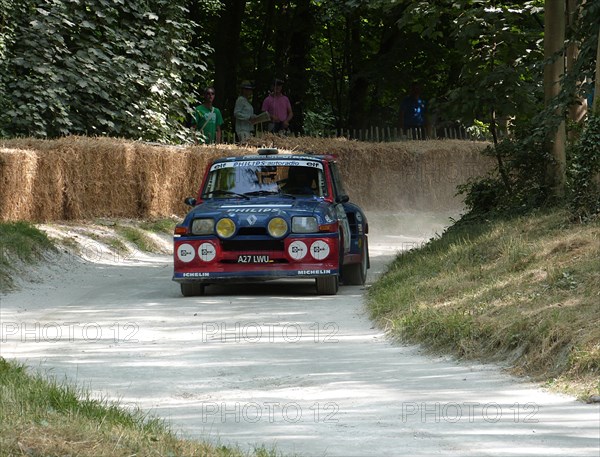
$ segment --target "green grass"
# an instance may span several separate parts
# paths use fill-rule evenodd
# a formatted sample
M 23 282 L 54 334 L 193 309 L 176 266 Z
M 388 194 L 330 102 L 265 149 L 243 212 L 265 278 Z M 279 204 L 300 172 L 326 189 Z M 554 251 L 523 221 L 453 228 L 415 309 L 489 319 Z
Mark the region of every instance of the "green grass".
M 126 240 L 132 243 L 139 249 L 144 252 L 157 252 L 159 249 L 155 242 L 142 230 L 138 228 L 130 226 L 125 226 L 117 225 L 115 228 L 116 233 L 123 237 Z
M 175 227 L 177 223 L 174 219 L 160 219 L 156 220 L 144 221 L 138 227 L 147 231 L 172 235 Z
M 121 457 L 137 455 L 222 457 L 240 457 L 250 455 L 261 457 L 274 457 L 278 455 L 274 449 L 258 448 L 252 453 L 246 453 L 234 448 L 181 439 L 172 432 L 164 421 L 150 416 L 140 411 L 127 411 L 103 399 L 93 399 L 88 392 L 40 375 L 28 373 L 24 366 L 0 358 L 0 456 L 26 455 L 31 456 L 54 456 L 63 455 Z
M 458 224 L 422 248 L 401 254 L 393 263 L 387 272 L 370 290 L 368 298 L 371 316 L 388 329 L 393 337 L 405 341 L 421 343 L 435 351 L 451 353 L 462 357 L 510 363 L 515 373 L 528 375 L 583 397 L 599 393 L 600 367 L 600 225 L 599 220 L 583 225 L 570 223 L 567 212 L 556 211 L 524 217 L 473 224 Z
M 172 235 L 175 227 L 176 223 L 173 219 L 166 218 L 162 219 L 142 221 L 133 226 L 115 222 L 112 226 L 117 234 L 134 245 L 138 249 L 144 252 L 160 252 L 161 250 L 155 241 L 154 242 L 147 232 Z M 122 253 L 127 252 L 127 248 L 123 241 L 115 237 L 101 240 L 115 251 Z
M 116 237 L 107 237 L 102 240 L 102 242 L 103 242 L 114 251 L 120 254 L 125 254 L 129 251 L 125 243 L 120 239 Z
M 6 291 L 11 289 L 14 283 L 10 276 L 14 273 L 14 267 L 16 262 L 22 262 L 26 264 L 30 264 L 41 258 L 43 252 L 49 250 L 55 250 L 53 243 L 49 240 L 45 233 L 39 230 L 30 223 L 20 221 L 18 222 L 10 222 L 0 223 L 0 291 Z
M 10 258 L 17 258 L 25 262 L 30 262 L 38 258 L 42 251 L 48 249 L 52 249 L 53 245 L 44 232 L 40 231 L 30 223 L 21 221 L 17 222 L 12 222 L 0 223 L 0 247 L 1 251 L 4 255 L 0 257 L 0 261 L 5 264 L 9 263 Z

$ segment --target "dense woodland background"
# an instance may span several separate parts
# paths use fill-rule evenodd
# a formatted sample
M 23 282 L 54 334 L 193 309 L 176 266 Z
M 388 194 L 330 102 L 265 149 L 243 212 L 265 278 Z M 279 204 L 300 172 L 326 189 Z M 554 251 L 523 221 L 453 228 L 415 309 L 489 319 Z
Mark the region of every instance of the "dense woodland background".
M 456 123 L 484 128 L 495 118 L 503 124 L 510 120 L 530 118 L 543 109 L 544 1 L 511 1 L 444 0 L 436 2 L 391 0 L 256 0 L 0 0 L 0 130 L 3 135 L 59 136 L 66 134 L 104 134 L 163 141 L 183 141 L 185 136 L 179 127 L 184 124 L 188 109 L 199 101 L 202 87 L 213 83 L 217 90 L 215 104 L 222 109 L 229 124 L 240 81 L 247 78 L 256 82 L 255 105 L 259 106 L 274 78 L 282 78 L 296 113 L 293 130 L 317 132 L 333 128 L 397 127 L 399 105 L 414 80 L 420 83 L 437 125 Z M 600 1 L 553 1 L 574 11 L 565 27 L 565 43 L 576 48 L 568 64 L 574 75 L 566 80 L 561 104 L 577 109 L 592 92 L 600 16 Z
M 598 87 L 598 40 L 600 24 L 600 0 L 505 1 L 447 0 L 435 1 L 395 0 L 0 0 L 0 137 L 54 138 L 66 135 L 101 135 L 170 143 L 190 143 L 187 122 L 191 108 L 199 102 L 204 85 L 216 86 L 215 105 L 223 110 L 226 130 L 231 128 L 233 106 L 241 80 L 251 79 L 256 85 L 254 105 L 258 109 L 274 77 L 283 79 L 295 113 L 291 129 L 300 134 L 325 135 L 337 128 L 397 127 L 400 102 L 413 82 L 419 82 L 430 107 L 431 122 L 440 128 L 448 124 L 481 131 L 494 142 L 499 174 L 492 184 L 505 189 L 498 195 L 487 195 L 489 185 L 472 204 L 489 204 L 489 199 L 519 196 L 518 189 L 539 188 L 541 197 L 563 196 L 570 168 L 564 146 L 586 132 L 594 86 Z M 593 140 L 583 165 L 588 180 L 598 170 Z M 498 131 L 510 131 L 512 146 L 499 141 Z

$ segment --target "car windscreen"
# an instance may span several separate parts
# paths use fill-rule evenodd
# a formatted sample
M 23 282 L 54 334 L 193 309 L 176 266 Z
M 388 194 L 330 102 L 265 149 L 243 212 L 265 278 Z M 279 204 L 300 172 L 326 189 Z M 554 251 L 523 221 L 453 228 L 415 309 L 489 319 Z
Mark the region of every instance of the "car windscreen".
M 219 162 L 212 165 L 202 193 L 202 198 L 229 198 L 242 196 L 246 197 L 268 195 L 286 195 L 315 197 L 323 197 L 327 195 L 327 187 L 324 176 L 322 163 L 308 160 L 278 160 L 262 161 Z

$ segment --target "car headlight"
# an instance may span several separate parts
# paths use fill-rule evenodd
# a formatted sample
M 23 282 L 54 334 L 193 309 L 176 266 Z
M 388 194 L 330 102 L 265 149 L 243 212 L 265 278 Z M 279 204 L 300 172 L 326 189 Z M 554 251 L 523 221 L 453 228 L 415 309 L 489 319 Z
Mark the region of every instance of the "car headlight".
M 203 219 L 193 219 L 191 231 L 193 235 L 208 235 L 213 233 L 214 227 L 214 220 L 211 218 L 207 218 Z
M 312 217 L 297 216 L 292 218 L 292 232 L 297 233 L 314 233 L 318 232 L 318 226 L 316 218 Z
M 229 218 L 222 218 L 217 222 L 216 227 L 216 233 L 222 238 L 229 238 L 233 236 L 236 230 L 236 226 L 233 220 Z
M 279 238 L 284 237 L 288 230 L 288 224 L 283 218 L 279 217 L 275 217 L 269 221 L 268 226 L 268 231 L 271 236 L 275 238 Z

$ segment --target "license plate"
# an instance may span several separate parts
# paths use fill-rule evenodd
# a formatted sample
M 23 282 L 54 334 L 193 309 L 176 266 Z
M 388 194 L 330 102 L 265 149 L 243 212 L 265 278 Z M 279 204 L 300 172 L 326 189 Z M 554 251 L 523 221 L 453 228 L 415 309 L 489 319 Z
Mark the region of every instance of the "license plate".
M 240 263 L 269 263 L 270 261 L 269 255 L 239 255 L 238 258 L 237 262 Z

